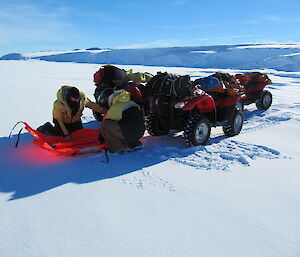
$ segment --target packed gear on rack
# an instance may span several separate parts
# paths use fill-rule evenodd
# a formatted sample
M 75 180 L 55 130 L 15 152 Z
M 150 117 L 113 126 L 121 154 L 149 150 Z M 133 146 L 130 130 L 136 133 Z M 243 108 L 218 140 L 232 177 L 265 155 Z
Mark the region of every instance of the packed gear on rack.
M 130 69 L 126 71 L 127 77 L 128 75 L 128 80 L 133 82 L 137 84 L 143 84 L 149 82 L 153 76 L 153 75 L 147 72 L 134 72 L 132 71 L 134 70 Z
M 126 89 L 125 88 L 129 86 L 127 85 L 135 86 L 139 87 L 150 81 L 153 76 L 153 75 L 147 72 L 135 72 L 131 69 L 127 71 L 125 70 L 112 65 L 104 65 L 96 72 L 93 74 L 95 86 L 100 90 L 104 88 Z
M 112 65 L 103 65 L 94 75 L 94 81 L 96 88 L 94 92 L 94 96 L 97 103 L 98 98 L 101 93 L 105 88 L 124 89 L 131 93 L 131 99 L 142 107 L 144 113 L 147 113 L 148 100 L 145 87 L 145 83 L 146 83 L 153 77 L 152 74 L 145 72 L 133 72 L 131 68 L 129 71 L 124 70 Z M 103 115 L 94 111 L 94 116 L 97 120 L 101 121 L 103 119 Z
M 196 87 L 197 85 L 206 92 L 211 93 L 218 93 L 230 95 L 242 95 L 244 92 L 244 88 L 239 81 L 234 76 L 227 73 L 222 73 L 218 72 L 206 77 L 197 79 L 193 82 Z
M 258 84 L 263 83 L 271 84 L 271 80 L 268 76 L 267 74 L 264 74 L 260 72 L 250 72 L 248 73 L 236 74 L 235 76 L 243 86 L 247 87 Z

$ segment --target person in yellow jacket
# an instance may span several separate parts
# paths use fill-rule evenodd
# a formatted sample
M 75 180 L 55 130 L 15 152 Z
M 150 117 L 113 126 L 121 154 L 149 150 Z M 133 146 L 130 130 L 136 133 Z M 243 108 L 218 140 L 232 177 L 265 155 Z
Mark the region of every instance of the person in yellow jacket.
M 66 140 L 71 140 L 70 135 L 73 131 L 83 128 L 81 118 L 83 110 L 86 107 L 91 109 L 97 112 L 103 112 L 103 108 L 100 107 L 88 99 L 83 92 L 81 92 L 75 87 L 65 85 L 60 88 L 57 93 L 57 98 L 53 105 L 53 122 L 56 130 L 59 135 L 66 137 Z
M 106 88 L 100 95 L 98 99 L 99 104 L 107 110 L 106 114 L 100 128 L 101 132 L 99 138 L 100 143 L 103 143 L 105 141 L 108 146 L 109 151 L 115 153 L 122 153 L 124 150 L 124 148 L 128 148 L 128 151 L 134 151 L 138 150 L 142 148 L 142 144 L 139 140 L 143 135 L 145 130 L 144 119 L 143 114 L 139 106 L 134 101 L 130 100 L 130 93 L 122 89 L 121 90 L 117 90 L 110 88 Z

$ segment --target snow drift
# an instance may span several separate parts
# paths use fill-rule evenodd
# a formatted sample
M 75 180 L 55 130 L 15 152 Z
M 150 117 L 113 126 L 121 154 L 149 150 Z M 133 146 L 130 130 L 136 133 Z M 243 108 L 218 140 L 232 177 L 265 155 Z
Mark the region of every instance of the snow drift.
M 264 69 L 268 68 L 283 71 L 300 71 L 300 44 L 294 43 L 292 44 L 254 44 L 232 45 L 201 46 L 197 47 L 174 47 L 162 48 L 140 49 L 91 49 L 67 51 L 55 51 L 41 52 L 22 54 L 15 53 L 2 56 L 0 60 L 38 59 L 47 61 L 64 62 L 93 63 L 102 63 L 134 65 L 169 66 L 207 68 L 211 68 L 248 69 Z

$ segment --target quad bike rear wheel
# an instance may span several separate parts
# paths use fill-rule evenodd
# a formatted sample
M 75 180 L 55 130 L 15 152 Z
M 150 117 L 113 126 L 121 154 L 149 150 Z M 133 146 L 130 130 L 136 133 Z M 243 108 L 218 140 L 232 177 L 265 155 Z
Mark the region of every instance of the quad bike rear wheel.
M 211 124 L 207 117 L 197 115 L 189 118 L 186 123 L 184 127 L 184 137 L 186 142 L 188 146 L 194 146 L 203 145 L 207 144 L 208 141 L 210 136 L 211 130 Z
M 242 111 L 238 110 L 239 109 L 235 109 L 230 112 L 232 113 L 228 113 L 227 118 L 227 119 L 223 125 L 223 131 L 226 136 L 234 136 L 239 134 L 243 126 L 243 116 Z
M 265 90 L 263 90 L 260 95 L 258 100 L 256 101 L 256 105 L 258 109 L 261 109 L 266 110 L 271 106 L 272 102 L 272 95 L 269 91 Z
M 170 128 L 163 127 L 160 121 L 158 113 L 153 112 L 149 112 L 151 113 L 146 117 L 146 128 L 149 134 L 153 136 L 157 136 L 166 135 L 169 133 Z

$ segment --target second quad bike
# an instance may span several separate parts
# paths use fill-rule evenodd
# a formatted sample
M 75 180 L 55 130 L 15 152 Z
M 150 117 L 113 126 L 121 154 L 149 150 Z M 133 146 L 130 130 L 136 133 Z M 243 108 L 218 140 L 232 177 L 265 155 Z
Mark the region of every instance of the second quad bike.
M 245 95 L 243 96 L 239 102 L 240 108 L 243 109 L 244 105 L 248 105 L 254 103 L 255 103 L 258 109 L 266 110 L 271 106 L 272 102 L 272 95 L 270 91 L 266 90 L 265 89 L 266 86 L 272 84 L 272 82 L 270 78 L 265 74 L 263 74 L 259 72 L 250 72 L 252 73 L 236 74 L 235 76 L 240 82 L 240 83 L 244 88 Z

